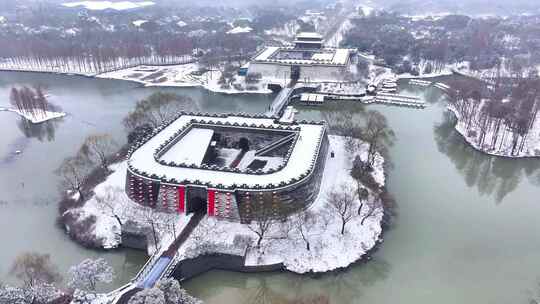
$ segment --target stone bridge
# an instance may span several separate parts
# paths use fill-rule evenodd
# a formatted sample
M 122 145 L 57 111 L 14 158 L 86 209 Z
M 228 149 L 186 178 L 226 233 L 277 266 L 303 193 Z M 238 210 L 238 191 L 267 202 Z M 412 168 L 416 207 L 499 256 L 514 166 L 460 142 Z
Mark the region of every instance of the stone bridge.
M 310 91 L 314 91 L 317 87 L 317 85 L 313 85 L 304 83 L 295 83 L 297 84 L 290 83 L 287 87 L 283 88 L 269 106 L 268 111 L 264 114 L 270 117 L 281 117 L 285 108 L 289 103 L 292 97 L 304 92 Z
M 113 297 L 112 304 L 126 304 L 135 293 L 146 288 L 151 288 L 162 278 L 170 277 L 172 273 L 179 261 L 176 254 L 181 245 L 185 242 L 204 216 L 204 214 L 194 214 L 177 238 L 171 244 L 165 251 L 157 251 L 149 259 L 136 276 L 129 283 L 118 289 L 110 293 L 109 296 Z

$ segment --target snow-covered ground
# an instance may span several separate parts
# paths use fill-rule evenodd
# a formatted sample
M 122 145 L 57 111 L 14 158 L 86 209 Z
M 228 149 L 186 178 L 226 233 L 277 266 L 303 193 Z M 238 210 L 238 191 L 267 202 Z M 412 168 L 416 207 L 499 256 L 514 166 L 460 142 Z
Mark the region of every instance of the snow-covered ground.
M 194 63 L 186 64 L 167 66 L 138 66 L 100 74 L 95 77 L 100 78 L 124 80 L 137 82 L 149 87 L 158 86 L 185 87 L 199 86 L 203 84 L 203 80 L 202 77 L 193 76 L 192 73 L 199 69 L 198 64 Z
M 222 221 L 218 221 L 213 218 L 204 218 L 199 225 L 179 250 L 177 258 L 184 259 L 215 252 L 243 255 L 247 250 L 245 266 L 258 266 L 283 263 L 288 270 L 299 273 L 314 272 L 325 272 L 345 267 L 359 260 L 369 250 L 375 246 L 379 239 L 382 231 L 381 222 L 383 215 L 382 207 L 375 202 L 375 212 L 361 224 L 362 217 L 368 212 L 368 208 L 364 207 L 360 216 L 356 216 L 346 225 L 345 234 L 340 234 L 341 224 L 339 216 L 335 215 L 327 204 L 327 193 L 344 184 L 354 188 L 356 183 L 350 175 L 353 157 L 348 155 L 344 149 L 345 141 L 343 137 L 335 136 L 330 136 L 330 145 L 319 196 L 306 212 L 314 214 L 315 222 L 307 231 L 307 235 L 310 245 L 310 250 L 306 250 L 306 244 L 297 230 L 287 228 L 291 226 L 290 218 L 287 222 L 275 224 L 268 234 L 268 238 L 264 239 L 260 248 L 256 247 L 257 237 L 245 224 Z M 382 157 L 377 156 L 373 176 L 376 182 L 383 186 L 385 181 L 383 165 L 384 161 Z M 367 145 L 363 145 L 360 154 L 361 158 L 366 159 L 367 155 Z M 358 208 L 359 203 L 358 199 L 355 203 L 354 211 Z M 370 194 L 369 200 L 375 200 L 374 195 Z M 332 150 L 335 154 L 334 158 L 329 157 Z
M 104 9 L 122 10 L 140 8 L 154 5 L 155 3 L 151 1 L 142 1 L 138 2 L 124 1 L 115 2 L 109 1 L 83 1 L 79 2 L 72 2 L 62 3 L 63 6 L 72 8 L 75 7 L 82 7 L 89 10 L 106 10 Z
M 199 70 L 199 65 L 196 63 L 187 64 L 167 66 L 140 66 L 101 74 L 96 77 L 100 78 L 115 79 L 132 81 L 140 83 L 148 87 L 195 87 L 199 86 L 211 91 L 228 94 L 249 93 L 259 93 L 268 94 L 272 91 L 267 89 L 265 80 L 254 84 L 248 84 L 244 81 L 246 77 L 235 75 L 231 87 L 223 88 L 219 82 L 221 75 L 221 71 L 209 71 L 199 75 L 194 74 Z M 234 88 L 235 82 L 239 85 L 241 89 Z
M 306 249 L 306 244 L 299 231 L 294 229 L 292 217 L 288 221 L 275 224 L 265 237 L 260 248 L 256 247 L 257 238 L 247 225 L 234 222 L 222 221 L 207 217 L 203 219 L 179 249 L 175 259 L 186 259 L 212 253 L 224 253 L 242 256 L 246 253 L 245 266 L 261 266 L 282 263 L 289 270 L 296 273 L 319 272 L 326 272 L 346 267 L 359 260 L 380 241 L 382 230 L 381 223 L 383 215 L 383 208 L 374 193 L 369 192 L 368 203 L 364 202 L 362 212 L 347 223 L 344 234 L 340 234 L 341 226 L 340 218 L 328 206 L 327 198 L 330 191 L 344 185 L 355 189 L 356 183 L 349 174 L 354 155 L 350 155 L 345 151 L 346 138 L 338 136 L 329 136 L 330 143 L 318 199 L 305 211 L 311 213 L 314 220 L 304 234 L 310 244 L 310 250 Z M 158 247 L 149 247 L 149 254 L 156 253 L 153 257 L 159 257 L 161 252 L 167 249 L 175 238 L 169 225 L 174 225 L 176 236 L 184 229 L 191 216 L 159 212 L 139 205 L 129 200 L 124 191 L 126 179 L 126 161 L 109 166 L 113 173 L 95 188 L 93 197 L 81 207 L 67 211 L 78 214 L 82 219 L 92 215 L 98 219 L 89 232 L 101 240 L 104 248 L 115 248 L 121 244 L 121 229 L 115 215 L 120 217 L 123 222 L 129 220 L 148 226 L 151 217 L 160 238 Z M 372 175 L 375 181 L 381 186 L 385 184 L 384 167 L 384 159 L 377 154 Z M 119 295 L 118 290 L 108 294 L 99 295 L 92 303 L 102 304 Z M 368 144 L 363 144 L 357 154 L 364 161 L 367 157 Z M 112 208 L 104 208 L 103 201 L 111 202 Z M 357 210 L 360 202 L 356 200 L 352 210 Z M 362 224 L 363 216 L 370 214 Z M 329 156 L 333 151 L 334 157 Z
M 21 111 L 17 109 L 7 108 L 0 107 L 0 112 L 4 111 L 11 112 L 15 113 L 23 117 L 27 120 L 34 124 L 42 123 L 46 121 L 63 117 L 67 114 L 63 112 L 45 111 L 37 111 L 33 112 L 27 111 Z
M 128 221 L 132 221 L 136 223 L 141 227 L 148 227 L 153 222 L 160 238 L 157 245 L 161 248 L 167 248 L 170 243 L 175 239 L 174 232 L 178 235 L 190 219 L 191 215 L 186 216 L 181 214 L 160 212 L 156 212 L 149 208 L 137 204 L 131 201 L 127 196 L 124 189 L 126 180 L 127 163 L 125 161 L 109 166 L 113 173 L 107 177 L 105 181 L 97 185 L 94 190 L 94 194 L 82 207 L 66 211 L 79 216 L 79 220 L 83 220 L 92 215 L 96 217 L 96 222 L 88 233 L 101 242 L 102 247 L 106 249 L 117 248 L 121 243 L 121 227 L 114 215 L 118 216 L 124 224 Z M 150 237 L 151 245 L 148 249 L 150 254 L 156 249 Z M 109 202 L 108 206 L 102 202 Z
M 140 20 L 136 20 L 132 22 L 132 23 L 134 26 L 139 27 L 143 24 L 149 21 L 142 19 L 138 19 Z
M 472 121 L 471 126 L 467 130 L 467 122 L 462 119 L 460 114 L 452 105 L 448 105 L 448 109 L 453 112 L 457 119 L 455 128 L 465 139 L 468 143 L 476 149 L 485 153 L 492 155 L 510 157 L 540 157 L 540 115 L 537 116 L 532 127 L 525 140 L 523 151 L 513 155 L 511 154 L 513 143 L 514 132 L 503 123 L 502 124 L 498 133 L 495 133 L 496 129 L 495 125 L 488 125 L 485 137 L 482 146 L 480 143 L 481 130 L 479 124 L 480 110 Z M 491 144 L 495 136 L 497 138 L 494 147 Z M 521 141 L 521 136 L 514 135 L 519 136 L 518 145 Z
M 355 95 L 364 94 L 366 90 L 365 91 L 366 86 L 365 83 L 359 82 L 353 83 L 322 83 L 320 88 L 318 92 L 325 94 L 336 94 L 351 95 Z
M 254 266 L 282 263 L 291 271 L 299 273 L 312 272 L 324 272 L 346 267 L 362 258 L 365 253 L 376 245 L 382 232 L 381 224 L 383 210 L 371 192 L 368 199 L 374 202 L 375 212 L 361 224 L 362 217 L 371 209 L 364 205 L 360 216 L 355 216 L 346 226 L 344 235 L 340 234 L 340 219 L 329 207 L 327 201 L 327 193 L 343 184 L 354 188 L 356 184 L 349 172 L 352 165 L 353 156 L 349 156 L 345 150 L 345 138 L 337 136 L 329 136 L 330 144 L 319 196 L 306 212 L 313 214 L 315 221 L 306 234 L 311 248 L 307 251 L 305 243 L 296 229 L 288 229 L 290 222 L 276 224 L 263 241 L 261 248 L 256 248 L 256 236 L 246 225 L 234 222 L 220 221 L 213 218 L 204 218 L 180 249 L 177 258 L 191 258 L 207 253 L 217 252 L 243 255 L 247 249 L 246 265 Z M 80 215 L 81 220 L 93 214 L 97 219 L 90 233 L 102 241 L 103 248 L 115 248 L 121 244 L 121 228 L 114 215 L 118 215 L 123 222 L 130 220 L 145 225 L 149 225 L 148 220 L 151 213 L 160 237 L 160 250 L 167 248 L 174 238 L 169 225 L 174 224 L 176 233 L 180 233 L 189 220 L 190 216 L 159 212 L 141 206 L 129 200 L 124 191 L 126 172 L 126 162 L 109 166 L 113 173 L 94 189 L 95 195 L 81 207 L 67 211 Z M 384 186 L 385 180 L 383 165 L 385 161 L 381 156 L 377 156 L 372 175 L 377 183 Z M 362 159 L 367 158 L 367 145 L 364 143 L 359 154 Z M 113 209 L 105 207 L 100 201 L 112 201 Z M 355 201 L 354 210 L 358 209 L 359 201 Z M 150 254 L 157 248 L 149 248 Z M 334 152 L 334 158 L 330 157 L 330 152 Z
M 233 34 L 248 33 L 252 31 L 253 29 L 251 27 L 247 26 L 245 27 L 236 27 L 228 31 L 227 34 Z

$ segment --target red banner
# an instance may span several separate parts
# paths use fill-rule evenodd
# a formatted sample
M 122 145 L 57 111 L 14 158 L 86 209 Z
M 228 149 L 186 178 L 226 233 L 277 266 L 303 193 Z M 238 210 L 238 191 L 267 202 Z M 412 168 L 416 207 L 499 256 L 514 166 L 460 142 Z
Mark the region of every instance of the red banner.
M 178 189 L 178 213 L 184 213 L 185 211 L 185 187 L 183 186 L 179 186 Z
M 208 190 L 208 201 L 207 208 L 208 208 L 207 212 L 208 216 L 215 216 L 215 195 L 216 191 L 214 190 Z

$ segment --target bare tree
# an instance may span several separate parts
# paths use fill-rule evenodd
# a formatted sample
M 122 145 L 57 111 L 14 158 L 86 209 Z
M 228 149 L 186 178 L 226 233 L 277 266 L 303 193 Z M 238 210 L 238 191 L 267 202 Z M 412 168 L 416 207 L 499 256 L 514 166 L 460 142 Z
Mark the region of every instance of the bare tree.
M 166 304 L 180 304 L 178 303 L 187 304 L 200 304 L 203 302 L 190 295 L 182 288 L 177 280 L 173 278 L 169 278 L 167 279 L 163 279 L 159 281 L 155 286 L 164 293 L 165 301 Z
M 277 222 L 276 218 L 272 211 L 272 201 L 273 201 L 271 193 L 264 193 L 259 196 L 257 200 L 251 203 L 251 213 L 250 218 L 251 222 L 247 226 L 250 230 L 256 234 L 258 238 L 257 243 L 257 248 L 260 248 L 262 241 L 266 236 L 269 231 Z
M 80 155 L 87 158 L 92 162 L 97 164 L 106 169 L 108 164 L 108 159 L 111 154 L 114 153 L 118 146 L 116 142 L 112 138 L 109 134 L 95 134 L 87 137 L 84 142 L 79 151 Z
M 157 92 L 144 99 L 137 102 L 135 109 L 131 112 L 128 115 L 123 121 L 124 125 L 130 132 L 134 130 L 138 127 L 147 124 L 155 128 L 165 121 L 172 119 L 181 111 L 197 111 L 198 109 L 196 102 L 187 96 L 170 93 Z
M 116 188 L 111 186 L 107 186 L 103 194 L 96 194 L 95 197 L 96 202 L 101 210 L 105 210 L 111 215 L 115 218 L 115 219 L 121 228 L 124 223 L 121 217 L 121 213 L 124 208 L 117 208 L 118 201 L 125 199 L 125 196 L 122 189 Z
M 160 237 L 158 231 L 158 227 L 161 223 L 161 220 L 160 213 L 154 209 L 147 206 L 143 212 L 144 221 L 145 220 L 147 224 L 149 224 L 154 243 L 156 249 L 159 248 L 160 244 Z
M 382 206 L 381 202 L 379 198 L 372 198 L 371 200 L 369 199 L 365 200 L 364 204 L 367 208 L 366 212 L 362 215 L 361 214 L 362 219 L 360 225 L 364 225 L 365 220 L 376 215 L 380 212 L 382 211 Z
M 144 289 L 135 293 L 135 295 L 129 299 L 128 304 L 166 304 L 165 300 L 165 296 L 163 292 L 159 289 L 155 287 L 154 288 L 150 288 Z
M 377 153 L 385 154 L 389 146 L 393 145 L 395 139 L 395 135 L 391 128 L 390 128 L 384 115 L 377 111 L 369 110 L 366 114 L 366 122 L 362 134 L 362 139 L 369 144 L 368 153 L 366 164 L 367 166 L 372 167 Z
M 41 284 L 50 284 L 59 282 L 62 280 L 61 276 L 57 270 L 56 266 L 54 266 L 50 260 L 50 255 L 46 254 L 41 254 L 33 252 L 27 252 L 29 253 L 24 253 L 17 256 L 11 268 L 10 273 L 23 282 L 23 286 L 26 288 L 34 288 Z
M 80 264 L 73 266 L 69 269 L 70 280 L 68 284 L 69 287 L 75 289 L 80 289 L 86 291 L 95 292 L 98 283 L 111 283 L 114 277 L 114 269 L 102 258 L 94 260 L 90 259 L 83 260 Z
M 369 197 L 369 191 L 364 187 L 358 187 L 357 190 L 357 195 L 359 200 L 358 215 L 360 215 L 364 204 L 368 199 Z
M 345 231 L 345 227 L 347 223 L 353 219 L 357 214 L 355 211 L 356 193 L 355 189 L 350 186 L 346 184 L 340 184 L 339 188 L 335 188 L 328 193 L 326 199 L 327 203 L 332 211 L 333 210 L 340 218 L 342 223 L 340 232 L 343 235 Z
M 56 174 L 61 177 L 61 184 L 62 188 L 79 194 L 79 200 L 84 200 L 83 186 L 86 178 L 90 172 L 91 169 L 87 161 L 78 157 L 69 157 L 64 160 L 56 171 Z
M 309 234 L 317 224 L 317 219 L 315 215 L 312 211 L 306 210 L 307 211 L 300 212 L 294 215 L 290 219 L 292 226 L 293 230 L 297 231 L 306 245 L 306 249 L 310 252 L 310 245 Z

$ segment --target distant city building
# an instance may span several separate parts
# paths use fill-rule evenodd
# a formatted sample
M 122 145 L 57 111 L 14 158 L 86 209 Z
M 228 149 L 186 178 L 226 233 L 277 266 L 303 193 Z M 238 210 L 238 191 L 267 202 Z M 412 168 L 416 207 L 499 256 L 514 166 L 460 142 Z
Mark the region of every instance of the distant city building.
M 314 201 L 318 194 L 328 148 L 327 128 L 324 122 L 280 121 L 265 116 L 190 114 L 184 113 L 173 121 L 159 128 L 150 136 L 133 147 L 129 154 L 126 187 L 127 195 L 137 203 L 170 212 L 188 213 L 193 212 L 205 213 L 210 216 L 237 221 L 249 221 L 253 206 L 264 201 L 271 204 L 272 214 L 278 217 L 304 209 Z
M 294 46 L 286 47 L 267 47 L 257 53 L 249 64 L 248 73 L 260 74 L 265 79 L 282 83 L 289 80 L 310 82 L 337 81 L 343 81 L 348 73 L 352 57 L 357 50 L 345 48 L 328 48 L 324 46 L 323 40 L 322 36 L 316 33 L 308 32 L 302 32 L 297 35 L 294 41 Z

